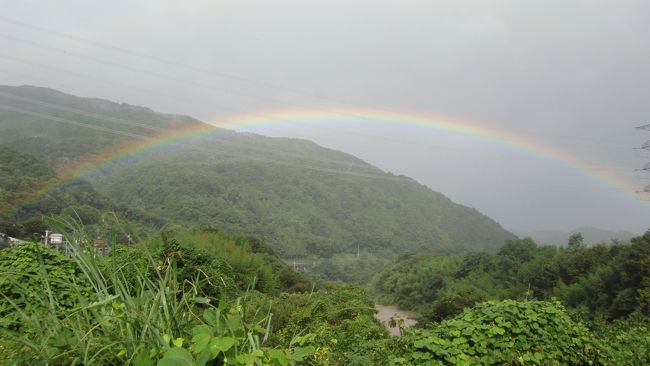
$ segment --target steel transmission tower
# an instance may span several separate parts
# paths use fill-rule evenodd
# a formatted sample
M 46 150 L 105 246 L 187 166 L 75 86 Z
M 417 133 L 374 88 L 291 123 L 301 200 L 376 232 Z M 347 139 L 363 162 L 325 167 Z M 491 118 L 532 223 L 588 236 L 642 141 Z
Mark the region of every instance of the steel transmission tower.
M 649 151 L 650 153 L 650 140 L 648 140 L 639 147 L 636 147 L 635 150 L 642 150 Z M 634 170 L 636 171 L 641 171 L 650 172 L 650 162 L 649 162 L 645 164 L 639 169 Z M 650 185 L 646 185 L 646 186 L 640 190 L 636 192 L 640 194 L 646 193 L 650 193 Z M 650 131 L 650 124 L 645 125 L 636 127 L 637 130 L 648 131 Z

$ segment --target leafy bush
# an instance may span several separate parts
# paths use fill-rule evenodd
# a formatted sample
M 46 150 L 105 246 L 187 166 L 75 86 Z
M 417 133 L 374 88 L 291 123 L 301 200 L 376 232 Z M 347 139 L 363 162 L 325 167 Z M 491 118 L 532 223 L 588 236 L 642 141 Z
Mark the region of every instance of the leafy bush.
M 244 291 L 250 288 L 264 293 L 277 294 L 283 290 L 290 291 L 302 291 L 312 287 L 309 282 L 300 275 L 293 271 L 267 246 L 255 238 L 227 235 L 211 229 L 198 229 L 190 230 L 179 228 L 170 228 L 163 231 L 160 240 L 151 240 L 148 244 L 153 252 L 160 252 L 158 256 L 162 259 L 174 257 L 181 273 L 186 277 L 191 276 L 197 271 L 203 272 L 211 279 L 212 287 L 228 294 L 232 294 L 232 290 L 239 291 Z
M 593 322 L 594 332 L 600 335 L 608 356 L 608 364 L 619 366 L 627 366 L 646 365 L 650 364 L 650 323 L 645 315 L 640 313 L 636 313 L 624 320 L 620 320 L 610 323 L 601 320 Z
M 393 361 L 397 364 L 467 365 L 590 365 L 601 364 L 605 358 L 600 345 L 584 325 L 572 321 L 559 302 L 526 301 L 522 302 L 508 300 L 499 302 L 485 302 L 467 310 L 455 318 L 443 321 L 430 329 L 421 329 L 410 331 L 406 337 L 406 345 L 402 351 L 402 355 Z
M 37 317 L 44 312 L 55 312 L 56 316 L 62 316 L 68 311 L 81 304 L 90 294 L 90 287 L 81 270 L 77 265 L 75 261 L 67 257 L 57 250 L 37 243 L 30 243 L 0 251 L 0 328 L 7 328 L 16 330 L 22 328 L 21 323 L 22 314 L 32 314 Z M 26 332 L 31 331 L 38 332 L 38 329 L 22 329 Z
M 634 326 L 618 332 L 607 338 L 610 364 L 614 365 L 625 366 L 647 365 L 650 364 L 650 329 L 646 326 Z
M 293 339 L 298 338 L 307 344 L 313 345 L 316 349 L 315 355 L 311 359 L 311 363 L 318 364 L 348 365 L 352 363 L 352 359 L 366 360 L 362 364 L 369 364 L 368 360 L 372 355 L 370 345 L 373 341 L 386 338 L 386 331 L 374 318 L 374 304 L 362 288 L 351 285 L 348 286 L 332 287 L 324 290 L 308 294 L 283 294 L 278 298 L 273 300 L 273 306 L 271 311 L 274 315 L 272 327 L 273 332 L 270 342 L 282 346 L 290 345 Z M 369 354 L 362 354 L 365 349 Z
M 204 311 L 202 316 L 203 324 L 197 325 L 192 328 L 192 336 L 191 341 L 187 342 L 182 338 L 166 338 L 166 342 L 171 345 L 164 352 L 158 362 L 158 366 L 203 366 L 207 364 L 214 365 L 274 365 L 283 366 L 292 365 L 309 357 L 315 350 L 313 346 L 300 347 L 292 343 L 293 347 L 285 349 L 271 348 L 262 346 L 263 341 L 269 336 L 270 319 L 268 315 L 256 322 L 246 322 L 246 311 L 240 302 L 226 312 L 225 307 L 211 308 Z M 141 364 L 153 364 L 157 352 L 153 351 L 148 354 L 141 354 L 138 360 Z

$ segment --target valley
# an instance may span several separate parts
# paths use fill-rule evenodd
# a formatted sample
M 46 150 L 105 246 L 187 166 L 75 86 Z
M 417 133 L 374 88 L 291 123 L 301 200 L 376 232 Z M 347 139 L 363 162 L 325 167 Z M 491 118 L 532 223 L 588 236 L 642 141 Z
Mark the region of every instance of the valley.
M 7 336 L 0 361 L 27 364 L 59 359 L 61 363 L 157 365 L 355 365 L 461 364 L 470 358 L 481 364 L 501 364 L 523 359 L 517 364 L 636 364 L 650 353 L 649 348 L 631 346 L 647 339 L 648 283 L 649 234 L 588 245 L 577 231 L 565 242 L 556 239 L 544 246 L 528 238 L 520 239 L 475 209 L 458 204 L 410 178 L 387 173 L 355 157 L 305 140 L 266 137 L 216 128 L 189 117 L 161 114 L 145 108 L 68 95 L 49 89 L 26 86 L 0 88 L 0 160 L 0 232 L 25 241 L 0 250 L 1 332 Z M 52 233 L 66 242 L 65 251 L 43 242 L 43 233 Z M 589 240 L 609 234 L 588 229 Z M 49 293 L 36 290 L 44 283 Z M 78 350 L 93 350 L 93 357 Z

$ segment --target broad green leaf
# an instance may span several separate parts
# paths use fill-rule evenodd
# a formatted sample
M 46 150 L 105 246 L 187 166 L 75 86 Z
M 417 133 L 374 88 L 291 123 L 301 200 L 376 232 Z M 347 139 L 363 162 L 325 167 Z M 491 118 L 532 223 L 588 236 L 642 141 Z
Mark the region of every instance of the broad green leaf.
M 204 324 L 202 324 L 192 328 L 192 333 L 193 335 L 202 334 L 202 333 L 205 334 L 212 335 L 212 331 L 210 327 Z
M 157 366 L 194 366 L 194 360 L 190 352 L 185 349 L 181 348 L 169 348 L 165 353 L 164 357 L 158 362 Z
M 241 317 L 237 314 L 238 315 L 233 315 L 228 317 L 227 322 L 228 326 L 231 330 L 235 331 L 241 328 L 242 326 L 242 322 Z
M 289 359 L 285 351 L 277 349 L 272 349 L 268 350 L 268 355 L 270 359 L 275 361 L 278 363 L 282 366 L 287 366 L 289 362 Z
M 210 334 L 204 333 L 197 333 L 192 339 L 192 347 L 191 349 L 196 353 L 198 353 L 206 349 L 209 344 L 212 337 Z
M 301 362 L 305 357 L 312 355 L 315 351 L 315 348 L 312 346 L 308 346 L 306 347 L 298 347 L 294 349 L 293 357 L 295 361 Z
M 224 352 L 224 353 L 233 347 L 235 343 L 234 339 L 230 337 L 214 337 L 210 342 L 210 350 L 215 358 L 220 352 Z
M 207 348 L 197 354 L 195 362 L 196 366 L 204 366 L 210 361 L 214 359 L 209 349 L 207 349 Z
M 135 366 L 154 366 L 154 362 L 149 355 L 150 352 L 146 351 L 142 352 L 134 359 L 133 364 Z

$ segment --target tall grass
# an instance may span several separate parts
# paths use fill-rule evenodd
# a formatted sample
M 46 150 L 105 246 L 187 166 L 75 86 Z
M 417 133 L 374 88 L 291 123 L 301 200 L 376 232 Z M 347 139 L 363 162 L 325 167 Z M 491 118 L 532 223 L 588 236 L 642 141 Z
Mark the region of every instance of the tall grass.
M 270 330 L 270 313 L 260 314 L 258 308 L 253 316 L 257 321 L 250 325 L 242 321 L 248 311 L 245 305 L 246 297 L 237 300 L 229 313 L 223 305 L 217 306 L 200 292 L 201 283 L 212 280 L 197 272 L 195 279 L 179 282 L 174 259 L 168 259 L 161 263 L 150 256 L 148 274 L 136 266 L 129 269 L 111 267 L 112 261 L 99 255 L 92 249 L 90 236 L 85 233 L 82 225 L 70 220 L 57 219 L 49 222 L 70 241 L 69 255 L 81 272 L 76 278 L 51 278 L 47 271 L 41 270 L 29 276 L 29 280 L 44 284 L 42 292 L 33 291 L 23 294 L 20 302 L 4 294 L 3 298 L 18 320 L 12 327 L 0 327 L 0 363 L 12 365 L 89 365 L 122 364 L 153 365 L 153 360 L 161 358 L 164 352 L 175 345 L 181 348 L 184 337 L 191 337 L 192 328 L 198 325 L 213 324 L 226 324 L 220 331 L 242 341 L 235 344 L 235 352 L 250 352 L 260 349 Z M 52 285 L 65 286 L 73 301 L 65 306 L 58 300 Z M 19 291 L 31 291 L 17 279 L 11 285 Z M 0 273 L 6 280 L 11 281 L 9 273 Z M 206 309 L 210 309 L 209 318 L 205 314 Z M 239 322 L 233 321 L 238 316 Z

